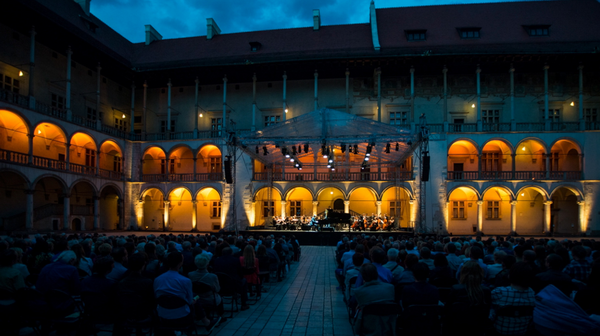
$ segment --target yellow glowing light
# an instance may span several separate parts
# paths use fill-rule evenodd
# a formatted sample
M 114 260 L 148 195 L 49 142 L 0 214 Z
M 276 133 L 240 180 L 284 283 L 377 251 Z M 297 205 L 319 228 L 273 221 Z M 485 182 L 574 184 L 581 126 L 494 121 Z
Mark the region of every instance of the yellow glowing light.
M 286 108 L 285 111 L 285 113 L 288 113 L 288 108 Z
M 203 117 L 203 114 L 201 113 L 200 112 L 199 117 Z
M 38 130 L 38 134 L 41 134 L 41 130 Z
M 123 113 L 122 118 L 126 118 L 126 115 L 124 114 Z
M 330 194 L 333 194 L 333 191 L 331 191 Z
M 473 103 L 471 107 L 474 108 L 477 106 L 474 104 Z
M 521 196 L 525 196 L 524 192 L 523 194 L 522 192 Z
M 574 106 L 575 105 L 573 100 L 570 104 L 570 106 Z
M 19 76 L 22 77 L 24 75 L 22 71 L 19 71 Z
M 525 145 L 523 148 L 522 146 L 522 151 L 525 151 L 526 150 Z

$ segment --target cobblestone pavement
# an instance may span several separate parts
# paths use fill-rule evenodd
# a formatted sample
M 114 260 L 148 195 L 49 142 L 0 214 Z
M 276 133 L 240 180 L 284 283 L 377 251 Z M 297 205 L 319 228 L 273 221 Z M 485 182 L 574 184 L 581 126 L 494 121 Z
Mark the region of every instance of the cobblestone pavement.
M 213 331 L 212 335 L 224 336 L 287 335 L 325 335 L 348 336 L 352 334 L 344 302 L 340 291 L 336 290 L 337 282 L 334 274 L 335 264 L 333 247 L 309 246 L 302 246 L 302 255 L 299 263 L 293 263 L 290 271 L 282 282 L 272 283 L 267 293 L 263 293 L 261 298 L 255 305 L 251 305 L 249 310 L 234 313 L 234 317 L 224 322 Z

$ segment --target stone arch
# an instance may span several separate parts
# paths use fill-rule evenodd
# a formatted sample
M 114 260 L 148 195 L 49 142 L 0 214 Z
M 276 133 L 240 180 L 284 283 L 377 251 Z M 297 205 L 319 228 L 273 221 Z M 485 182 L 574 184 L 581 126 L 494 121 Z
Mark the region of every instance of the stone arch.
M 13 114 L 20 119 L 25 124 L 26 128 L 27 134 L 29 134 L 31 129 L 32 129 L 32 125 L 28 118 L 18 110 L 10 108 L 11 107 L 2 107 L 0 110 L 0 122 L 3 126 L 4 124 L 4 120 L 2 117 L 3 112 L 7 112 Z
M 148 192 L 155 189 L 160 191 L 162 195 L 163 201 L 165 198 L 165 193 L 161 188 L 160 186 L 154 185 L 147 185 L 140 193 L 140 201 L 143 201 Z
M 449 151 L 451 147 L 463 141 L 466 142 L 470 143 L 476 150 L 476 154 L 480 153 L 480 147 L 478 143 L 473 140 L 469 138 L 457 138 L 448 145 L 447 150 Z
M 475 188 L 473 186 L 467 185 L 458 185 L 447 191 L 447 201 L 450 201 L 450 197 L 452 193 L 456 190 L 463 188 L 465 188 L 469 189 L 473 191 L 477 197 L 477 200 L 481 200 L 481 195 L 479 191 Z
M 181 189 L 180 188 L 184 189 L 189 192 L 190 196 L 194 195 L 194 194 L 188 186 L 180 184 L 176 184 L 178 185 L 173 186 L 166 192 L 167 198 L 177 189 Z
M 182 148 L 186 148 L 189 150 L 193 158 L 193 155 L 195 151 L 187 144 L 183 143 L 179 143 L 170 148 L 168 152 L 167 151 L 166 156 L 170 158 L 173 153 Z
M 27 119 L 23 117 L 20 113 L 14 112 L 10 110 L 2 109 L 0 112 L 0 149 L 6 150 L 12 152 L 24 154 L 28 154 L 31 149 L 29 146 L 29 137 L 31 128 Z M 24 155 L 19 155 L 16 157 L 9 158 L 13 161 L 19 163 L 27 163 L 27 157 Z
M 30 185 L 32 184 L 31 183 L 25 174 L 24 175 L 21 171 L 9 168 L 1 168 L 0 171 L 0 173 L 6 172 L 13 173 L 17 175 L 22 178 L 25 182 L 24 189 L 30 189 L 35 186 Z
M 2 218 L 3 231 L 23 230 L 27 230 L 24 213 L 27 211 L 27 205 L 31 192 L 29 181 L 25 175 L 18 171 L 11 169 L 0 169 L 0 205 L 0 218 Z
M 503 191 L 507 193 L 510 198 L 510 202 L 511 201 L 515 199 L 515 195 L 512 190 L 511 190 L 507 187 L 503 185 L 494 184 L 487 187 L 481 194 L 483 199 L 488 191 L 489 191 L 496 188 L 502 189 Z
M 559 189 L 564 188 L 570 191 L 576 196 L 578 201 L 583 201 L 585 200 L 582 192 L 576 187 L 569 184 L 560 184 L 555 187 L 550 193 L 550 197 L 549 198 L 551 199 Z
M 67 141 L 68 137 L 64 129 L 59 125 L 51 121 L 41 121 L 35 125 L 33 133 L 34 133 L 32 153 L 34 156 L 34 165 L 39 166 L 57 169 L 65 169 Z
M 219 190 L 211 186 L 206 186 L 199 188 L 193 195 L 193 199 L 197 199 L 203 191 L 207 189 L 211 189 L 215 191 L 219 196 L 219 199 L 222 200 L 222 195 L 220 191 L 219 193 Z
M 94 149 L 97 150 L 99 148 L 97 144 L 98 143 L 94 136 L 86 130 L 78 130 L 74 132 L 73 132 L 70 137 L 69 140 L 69 144 L 71 144 L 72 145 L 74 138 L 80 134 L 82 134 L 90 138 L 91 142 L 94 146 Z
M 79 178 L 72 183 L 68 190 L 70 195 L 71 193 L 72 195 L 73 189 L 78 183 L 83 182 L 88 184 L 92 187 L 94 194 L 93 196 L 95 197 L 99 195 L 98 191 L 94 183 L 89 180 L 85 178 Z
M 146 154 L 154 148 L 156 148 L 160 149 L 165 156 L 166 159 L 166 155 L 167 151 L 161 146 L 157 144 L 152 144 L 148 146 L 144 149 L 144 150 L 142 154 L 142 160 L 146 155 Z
M 448 191 L 447 196 L 448 205 L 446 214 L 447 218 L 447 228 L 448 232 L 454 235 L 457 234 L 472 234 L 478 231 L 478 203 L 482 198 L 480 193 L 474 188 L 468 185 L 460 185 Z
M 142 156 L 142 174 L 145 175 L 150 174 L 155 175 L 162 174 L 166 174 L 167 170 L 166 157 L 166 153 L 162 147 L 155 145 L 153 145 L 146 148 Z
M 585 217 L 585 209 L 582 194 L 579 189 L 571 185 L 560 185 L 554 188 L 551 193 L 550 223 L 551 223 L 550 230 L 559 234 L 579 234 L 587 231 L 587 221 Z
M 566 141 L 572 143 L 575 148 L 580 154 L 583 153 L 583 147 L 579 142 L 579 141 L 571 137 L 560 137 L 562 138 L 555 139 L 550 145 L 550 149 L 554 148 L 559 142 Z
M 100 188 L 98 192 L 98 195 L 102 195 L 102 194 L 107 187 L 111 187 L 115 189 L 118 193 L 119 198 L 123 197 L 122 196 L 122 191 L 120 187 L 116 184 L 112 183 L 104 183 Z
M 462 173 L 465 172 L 474 172 L 478 171 L 479 155 L 481 151 L 478 145 L 473 140 L 461 138 L 456 140 L 451 143 L 447 150 L 447 163 L 448 179 L 457 179 L 470 178 L 469 173 Z
M 517 152 L 522 149 L 523 144 L 529 141 L 537 142 L 543 149 L 545 153 L 548 153 L 549 148 L 545 142 L 539 138 L 537 137 L 527 137 L 520 140 L 515 147 L 515 153 L 519 153 Z
M 264 186 L 256 190 L 255 191 L 253 195 L 252 199 L 255 200 L 258 193 L 262 190 L 267 188 L 271 188 L 278 193 L 280 199 L 284 199 L 283 196 L 284 195 L 282 191 L 275 185 L 271 187 L 265 186 Z
M 308 216 L 312 215 L 313 205 L 312 203 L 314 199 L 314 194 L 308 187 L 301 185 L 299 186 L 293 186 L 286 190 L 284 195 L 284 199 L 287 203 L 286 204 L 286 216 Z
M 311 189 L 305 186 L 291 186 L 284 192 L 283 196 L 282 200 L 283 199 L 287 200 L 290 196 L 291 193 L 296 189 L 301 188 L 306 190 L 310 194 L 312 198 L 311 200 L 313 200 L 315 199 L 315 195 Z
M 201 155 L 201 151 L 206 147 L 209 146 L 213 146 L 217 148 L 215 149 L 218 149 L 221 155 L 223 154 L 221 150 L 221 149 L 220 145 L 214 142 L 205 142 L 207 143 L 203 143 L 197 150 L 194 150 L 192 151 L 195 157 L 199 157 L 197 156 Z
M 167 197 L 169 201 L 168 224 L 169 229 L 176 231 L 188 231 L 194 228 L 193 221 L 193 213 L 192 194 L 189 188 L 181 185 L 170 190 Z
M 391 189 L 396 188 L 396 187 L 404 190 L 409 196 L 411 200 L 414 200 L 415 198 L 412 192 L 409 188 L 409 187 L 402 185 L 392 185 L 388 186 L 382 190 L 380 200 L 386 192 Z
M 500 142 L 504 144 L 508 148 L 509 152 L 508 154 L 511 154 L 515 152 L 515 148 L 507 139 L 499 137 L 495 137 L 493 138 L 488 139 L 482 144 L 481 149 L 482 153 L 483 152 L 486 146 L 491 143 L 494 142 Z
M 360 184 L 352 187 L 353 188 L 349 190 L 346 197 L 346 200 L 350 199 L 352 193 L 358 189 L 363 188 L 367 189 L 372 192 L 373 196 L 375 197 L 376 201 L 380 201 L 381 200 L 381 196 L 373 187 L 369 185 Z
M 348 200 L 348 194 L 345 193 L 343 189 L 338 186 L 330 184 L 326 184 L 319 188 L 316 193 L 314 193 L 315 198 L 314 201 L 317 201 L 322 192 L 326 190 L 324 189 L 333 188 L 339 190 L 343 196 L 344 200 Z M 375 195 L 377 195 L 376 192 Z
M 196 217 L 197 219 L 195 229 L 201 231 L 213 231 L 218 230 L 223 227 L 225 216 L 228 210 L 228 205 L 223 200 L 222 194 L 215 188 L 210 186 L 206 186 L 199 189 L 192 199 L 196 201 Z
M 142 226 L 149 230 L 164 230 L 166 221 L 165 216 L 165 193 L 161 188 L 154 186 L 149 186 L 142 191 L 140 200 L 143 201 L 143 222 Z M 151 195 L 154 193 L 158 193 L 160 194 Z
M 415 200 L 410 191 L 406 186 L 400 185 L 395 186 L 393 185 L 384 189 L 381 194 L 381 210 L 382 216 L 394 221 L 394 226 L 400 228 L 407 228 L 411 227 L 411 221 L 414 221 L 413 215 L 413 205 Z
M 49 177 L 57 180 L 61 184 L 63 188 L 62 193 L 63 191 L 63 194 L 68 192 L 70 189 L 65 181 L 60 177 L 56 175 L 52 174 L 43 174 L 35 179 L 31 185 L 32 189 L 35 188 L 38 183 L 43 179 Z
M 519 196 L 520 195 L 527 189 L 533 189 L 543 196 L 544 201 L 548 200 L 550 197 L 548 191 L 541 187 L 536 185 L 525 185 L 518 190 L 516 194 L 517 200 Z

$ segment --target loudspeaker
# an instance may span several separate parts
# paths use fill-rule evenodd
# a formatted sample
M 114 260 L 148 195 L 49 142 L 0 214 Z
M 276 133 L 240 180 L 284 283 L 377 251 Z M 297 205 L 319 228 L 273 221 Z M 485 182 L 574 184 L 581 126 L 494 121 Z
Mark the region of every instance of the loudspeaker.
M 232 182 L 231 162 L 231 160 L 225 160 L 224 163 L 225 179 L 227 184 L 231 184 Z
M 428 155 L 424 156 L 423 157 L 423 162 L 421 176 L 421 180 L 423 181 L 427 181 L 429 180 L 430 164 L 430 156 Z

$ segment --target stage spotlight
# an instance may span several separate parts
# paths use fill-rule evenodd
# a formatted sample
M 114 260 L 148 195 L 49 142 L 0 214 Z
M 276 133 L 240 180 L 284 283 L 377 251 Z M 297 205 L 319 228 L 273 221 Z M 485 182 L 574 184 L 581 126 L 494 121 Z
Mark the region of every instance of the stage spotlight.
M 396 151 L 399 151 L 399 143 L 396 143 L 396 149 L 395 147 Z
M 263 146 L 263 155 L 265 156 L 269 154 L 269 153 L 266 146 Z
M 331 170 L 334 171 L 335 171 L 335 167 L 332 166 Z
M 364 160 L 367 161 L 369 161 L 369 156 L 366 156 Z
M 304 144 L 304 152 L 307 153 L 309 152 L 309 146 L 308 144 Z
M 388 143 L 386 144 L 385 153 L 390 153 L 390 147 L 391 147 L 390 143 Z
M 256 146 L 256 154 L 259 154 L 259 148 L 260 147 Z
M 323 158 L 327 158 L 328 157 L 326 147 L 327 146 L 323 145 L 322 146 L 321 150 Z
M 293 157 L 291 157 L 290 160 L 290 162 L 294 162 L 295 161 Z
M 331 163 L 333 162 L 333 159 L 331 158 L 329 158 L 328 162 Z
M 345 153 L 346 149 L 346 144 L 342 143 L 341 146 L 341 152 L 344 153 Z
M 299 167 L 299 163 L 295 163 L 295 167 Z
M 371 155 L 372 147 L 373 146 L 369 145 L 366 148 L 366 155 L 367 157 Z
M 291 157 L 290 156 L 288 152 L 287 147 L 283 147 L 281 150 L 282 154 L 287 158 Z
M 331 168 L 331 165 L 329 164 L 328 163 L 327 168 Z

